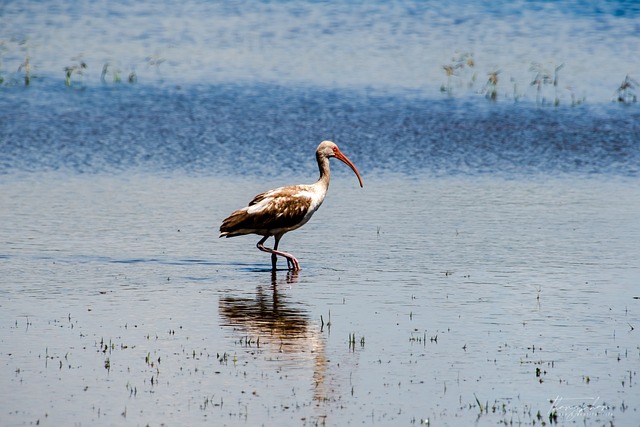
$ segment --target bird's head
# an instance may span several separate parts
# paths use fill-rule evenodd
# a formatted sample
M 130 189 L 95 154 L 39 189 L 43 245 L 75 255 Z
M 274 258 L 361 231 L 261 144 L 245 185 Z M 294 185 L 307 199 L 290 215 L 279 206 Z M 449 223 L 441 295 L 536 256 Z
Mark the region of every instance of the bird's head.
M 334 142 L 326 140 L 321 143 L 320 144 L 317 149 L 317 155 L 320 159 L 320 157 L 330 158 L 334 157 L 338 159 L 348 165 L 355 173 L 359 181 L 361 187 L 363 187 L 362 179 L 357 169 L 353 163 L 340 151 L 338 147 Z

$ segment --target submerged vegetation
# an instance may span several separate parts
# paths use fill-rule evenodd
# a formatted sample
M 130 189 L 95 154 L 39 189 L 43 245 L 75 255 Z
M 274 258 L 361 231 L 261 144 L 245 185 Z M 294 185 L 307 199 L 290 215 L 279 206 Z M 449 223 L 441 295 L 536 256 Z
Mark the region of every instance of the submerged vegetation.
M 634 103 L 637 102 L 637 98 L 635 90 L 638 86 L 638 82 L 627 75 L 623 81 L 620 85 L 617 91 L 617 101 L 626 104 Z
M 83 75 L 83 70 L 87 68 L 86 63 L 78 58 L 71 58 L 78 63 L 65 67 L 65 86 L 70 87 L 72 83 L 72 76 L 76 75 L 81 76 Z
M 517 102 L 523 99 L 535 99 L 535 104 L 539 106 L 581 105 L 587 101 L 588 92 L 578 97 L 571 84 L 560 85 L 560 71 L 565 69 L 565 64 L 542 63 L 532 60 L 528 68 L 519 75 L 504 76 L 504 72 L 500 67 L 494 66 L 481 70 L 473 53 L 469 52 L 455 53 L 448 62 L 440 66 L 445 76 L 445 81 L 440 83 L 439 91 L 450 97 L 478 94 L 492 102 L 503 101 Z M 30 52 L 28 40 L 0 41 L 0 86 L 31 86 L 38 76 L 34 74 L 37 61 Z M 130 64 L 128 73 L 119 66 L 117 60 L 107 60 L 98 66 L 90 66 L 81 54 L 71 58 L 72 63 L 64 67 L 64 84 L 68 87 L 83 87 L 85 76 L 88 80 L 93 70 L 101 70 L 99 78 L 103 84 L 119 84 L 125 81 L 131 84 L 137 83 L 139 78 L 135 64 Z M 638 80 L 627 74 L 616 89 L 612 89 L 612 101 L 628 105 L 637 103 Z M 165 82 L 159 68 L 167 61 L 159 55 L 150 55 L 140 60 L 140 65 L 147 71 L 154 70 L 156 81 Z M 526 85 L 519 86 L 517 82 L 529 81 Z M 486 79 L 478 78 L 478 74 L 485 75 Z M 12 62 L 17 64 L 16 69 L 11 66 Z M 526 80 L 523 76 L 527 74 L 531 75 Z M 563 80 L 571 81 L 569 77 Z
M 517 102 L 522 99 L 526 99 L 528 94 L 518 87 L 517 81 L 520 76 L 512 76 L 507 80 L 501 78 L 502 70 L 497 67 L 489 68 L 486 74 L 487 78 L 483 87 L 476 87 L 478 71 L 477 63 L 472 53 L 464 53 L 453 56 L 450 62 L 442 66 L 446 77 L 446 82 L 441 84 L 440 91 L 450 96 L 455 96 L 461 89 L 482 95 L 490 101 L 497 101 L 501 99 Z M 572 86 L 561 86 L 559 75 L 561 70 L 565 67 L 565 63 L 546 65 L 533 60 L 526 72 L 532 74 L 528 86 L 535 90 L 535 103 L 539 106 L 561 106 L 564 91 L 568 92 L 570 100 L 568 104 L 572 106 L 580 105 L 586 101 L 586 94 L 581 97 L 576 96 Z M 627 103 L 637 102 L 632 89 L 638 84 L 627 76 L 627 78 L 618 91 L 617 101 Z
M 451 62 L 442 66 L 442 67 L 446 74 L 447 78 L 446 86 L 441 84 L 440 91 L 449 95 L 453 95 L 453 85 L 454 77 L 457 81 L 458 85 L 465 84 L 470 88 L 474 85 L 476 78 L 476 74 L 474 70 L 475 66 L 475 61 L 471 53 L 464 53 L 453 56 Z
M 536 104 L 543 104 L 547 102 L 542 93 L 542 87 L 552 85 L 553 87 L 554 96 L 553 105 L 556 106 L 560 104 L 560 101 L 558 92 L 559 72 L 564 66 L 564 63 L 554 67 L 553 74 L 540 63 L 531 63 L 530 71 L 534 72 L 534 77 L 530 85 L 536 87 Z
M 114 65 L 110 62 L 105 62 L 102 68 L 101 79 L 102 83 L 107 83 L 107 77 L 110 77 L 110 79 L 113 83 L 117 84 L 122 82 L 122 72 L 120 68 Z M 129 73 L 127 79 L 128 83 L 137 83 L 137 76 L 136 71 L 132 69 Z
M 25 86 L 29 86 L 31 82 L 31 76 L 32 78 L 31 72 L 32 66 L 31 68 L 30 60 L 29 56 L 26 56 L 24 61 L 20 66 L 18 69 L 18 72 L 24 72 L 24 82 Z
M 442 65 L 442 69 L 445 73 L 446 81 L 440 85 L 440 91 L 452 97 L 456 95 L 462 89 L 483 95 L 486 99 L 496 102 L 499 98 L 516 102 L 527 97 L 527 93 L 519 88 L 517 84 L 517 76 L 511 76 L 506 84 L 500 77 L 502 70 L 496 67 L 489 69 L 486 73 L 487 79 L 483 87 L 476 88 L 478 70 L 477 63 L 472 53 L 455 54 L 449 63 Z M 586 102 L 587 95 L 577 96 L 572 85 L 560 86 L 560 71 L 565 68 L 565 63 L 545 65 L 539 62 L 532 61 L 527 71 L 532 74 L 529 86 L 535 90 L 535 103 L 539 106 L 558 106 L 562 104 L 564 98 L 563 93 L 568 93 L 569 99 L 567 105 L 576 106 Z M 627 75 L 615 93 L 614 101 L 626 104 L 637 103 L 637 96 L 635 91 L 638 86 L 637 81 Z
M 0 87 L 10 87 L 23 85 L 27 87 L 32 85 L 33 79 L 39 77 L 32 72 L 37 68 L 30 52 L 29 42 L 25 40 L 0 40 Z M 90 67 L 82 53 L 71 58 L 71 63 L 63 67 L 64 77 L 64 86 L 69 87 L 83 87 L 84 77 L 90 75 L 90 71 L 99 67 Z M 111 61 L 105 61 L 101 69 L 100 82 L 105 83 L 112 83 L 117 84 L 123 82 L 123 71 Z M 146 61 L 148 68 L 154 67 L 159 75 L 159 65 L 163 63 L 164 59 L 153 57 L 153 61 L 147 57 Z M 126 77 L 126 81 L 131 84 L 137 83 L 138 76 L 133 65 Z M 10 63 L 20 61 L 18 68 L 13 68 Z

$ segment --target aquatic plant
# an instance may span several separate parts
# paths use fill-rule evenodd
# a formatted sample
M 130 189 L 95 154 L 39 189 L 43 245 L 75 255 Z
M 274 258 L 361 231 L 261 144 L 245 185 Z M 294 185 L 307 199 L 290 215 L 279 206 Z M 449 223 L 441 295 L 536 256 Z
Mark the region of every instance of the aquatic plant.
M 103 83 L 107 83 L 107 76 L 110 76 L 111 81 L 117 84 L 122 82 L 121 72 L 122 73 L 120 68 L 114 66 L 109 62 L 107 62 L 103 65 L 100 79 Z M 127 81 L 132 84 L 137 82 L 137 75 L 133 69 L 127 77 Z
M 2 72 L 2 56 L 6 51 L 7 50 L 5 44 L 6 43 L 2 40 L 0 40 L 0 84 L 1 86 L 4 82 L 4 78 Z
M 329 309 L 328 317 L 328 321 L 326 323 L 327 329 L 330 333 L 331 323 L 331 313 Z M 321 321 L 321 326 L 320 331 L 323 332 L 325 324 L 322 314 L 320 317 Z
M 520 97 L 522 96 L 519 91 L 516 79 L 513 77 L 511 77 L 510 80 L 513 84 L 513 99 L 515 102 L 519 101 Z
M 80 60 L 78 56 L 71 59 L 79 63 L 65 67 L 65 86 L 70 87 L 72 82 L 71 81 L 73 75 L 81 75 L 84 73 L 81 71 L 87 68 L 86 62 Z
M 354 332 L 353 334 L 349 334 L 348 342 L 349 344 L 349 348 L 351 351 L 355 351 L 356 343 L 356 335 Z M 359 340 L 360 344 L 360 348 L 364 348 L 365 344 L 365 339 L 363 335 Z
M 559 71 L 564 67 L 564 63 L 563 63 L 558 66 L 555 67 L 554 72 L 553 87 L 554 85 L 555 98 L 554 105 L 559 105 L 558 87 L 559 77 Z
M 451 83 L 451 79 L 455 72 L 454 66 L 450 65 L 443 65 L 442 67 L 445 71 L 447 78 L 447 84 L 440 87 L 441 92 L 445 92 L 451 95 L 452 91 Z
M 486 97 L 494 102 L 497 98 L 497 92 L 498 76 L 500 73 L 499 69 L 488 73 L 488 79 L 486 83 L 483 91 Z
M 554 105 L 557 106 L 560 102 L 558 94 L 559 71 L 564 67 L 564 64 L 554 67 L 554 71 L 553 74 L 539 63 L 533 62 L 529 70 L 535 72 L 534 77 L 530 85 L 532 86 L 536 86 L 537 91 L 536 98 L 536 103 L 539 105 L 545 102 L 545 98 L 542 95 L 543 86 L 553 85 L 554 89 Z
M 542 86 L 551 82 L 551 78 L 549 74 L 544 70 L 540 64 L 535 63 L 530 67 L 530 71 L 535 71 L 535 76 L 530 84 L 537 87 L 536 103 L 540 105 L 541 97 Z
M 637 97 L 635 91 L 636 87 L 638 86 L 638 82 L 632 78 L 627 74 L 617 90 L 617 101 L 621 103 L 628 104 L 637 102 Z
M 446 74 L 447 78 L 446 87 L 443 83 L 440 88 L 441 92 L 445 92 L 451 95 L 453 90 L 452 83 L 452 78 L 456 76 L 461 77 L 461 73 L 457 70 L 471 69 L 475 67 L 475 61 L 472 53 L 466 52 L 461 54 L 460 54 L 453 57 L 451 63 L 443 65 L 442 67 Z M 469 87 L 473 86 L 476 77 L 474 72 L 472 73 L 468 85 Z
M 24 80 L 25 86 L 29 86 L 31 81 L 31 71 L 32 67 L 30 61 L 30 57 L 27 55 L 25 59 L 18 69 L 18 73 L 24 70 Z
M 107 61 L 103 66 L 101 74 L 101 81 L 106 84 L 106 78 L 107 74 L 111 74 L 113 78 L 114 83 L 116 83 L 120 81 L 119 74 L 119 70 L 117 69 L 113 69 L 113 66 L 111 70 L 110 71 L 111 64 Z
M 573 90 L 573 87 L 570 86 L 566 88 L 569 90 L 571 99 L 571 106 L 575 106 L 580 105 L 586 102 L 586 97 L 578 98 L 575 94 Z
M 488 401 L 484 407 L 481 402 L 479 400 L 475 393 L 474 392 L 474 396 L 477 404 L 478 405 L 480 414 L 481 414 L 486 411 L 486 410 L 488 406 Z
M 32 72 L 35 68 L 32 64 L 31 57 L 29 53 L 29 44 L 27 39 L 23 39 L 17 40 L 13 39 L 8 42 L 4 41 L 0 41 L 0 85 L 10 85 L 12 86 L 18 84 L 18 80 L 10 75 L 3 75 L 2 66 L 2 56 L 6 53 L 12 53 L 12 51 L 19 50 L 21 53 L 17 55 L 24 55 L 24 59 L 17 68 L 16 74 L 24 73 L 22 79 L 24 82 L 25 86 L 29 86 L 34 76 Z M 10 44 L 14 44 L 13 48 L 10 48 Z

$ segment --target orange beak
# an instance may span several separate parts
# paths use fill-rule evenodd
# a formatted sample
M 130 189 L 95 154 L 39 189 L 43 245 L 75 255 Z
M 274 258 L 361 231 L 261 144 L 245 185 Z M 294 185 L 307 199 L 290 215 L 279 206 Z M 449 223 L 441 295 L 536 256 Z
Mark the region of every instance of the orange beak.
M 337 149 L 335 152 L 335 157 L 343 162 L 349 166 L 355 173 L 356 174 L 359 181 L 361 187 L 363 187 L 363 183 L 360 175 L 357 169 L 353 163 L 341 152 Z

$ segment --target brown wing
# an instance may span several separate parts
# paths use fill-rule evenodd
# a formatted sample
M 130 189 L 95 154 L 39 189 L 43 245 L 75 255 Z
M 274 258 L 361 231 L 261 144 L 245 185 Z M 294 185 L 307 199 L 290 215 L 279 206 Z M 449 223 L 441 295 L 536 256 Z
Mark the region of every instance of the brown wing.
M 312 200 L 305 186 L 293 186 L 291 187 L 284 187 L 262 193 L 254 197 L 247 207 L 236 211 L 224 220 L 220 228 L 221 236 L 229 237 L 251 233 L 263 235 L 271 235 L 276 230 L 285 230 L 291 228 L 295 228 L 302 223 L 311 205 Z

